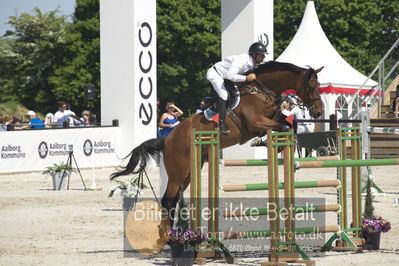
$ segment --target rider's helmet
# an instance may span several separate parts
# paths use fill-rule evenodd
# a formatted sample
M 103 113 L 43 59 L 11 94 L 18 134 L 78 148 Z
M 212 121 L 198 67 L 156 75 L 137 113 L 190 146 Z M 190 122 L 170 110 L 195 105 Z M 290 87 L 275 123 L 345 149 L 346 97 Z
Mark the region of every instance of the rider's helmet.
M 252 44 L 249 49 L 248 53 L 251 54 L 257 53 L 258 54 L 268 54 L 266 47 L 263 43 L 259 42 L 256 42 Z

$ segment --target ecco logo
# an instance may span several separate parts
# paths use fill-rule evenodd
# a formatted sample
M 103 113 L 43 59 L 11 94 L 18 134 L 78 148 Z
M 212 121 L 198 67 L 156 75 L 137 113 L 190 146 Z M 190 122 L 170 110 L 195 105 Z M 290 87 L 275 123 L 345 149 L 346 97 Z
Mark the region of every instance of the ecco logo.
M 46 142 L 42 141 L 39 145 L 38 149 L 39 157 L 42 159 L 46 158 L 46 157 L 48 153 L 48 147 Z
M 151 71 L 153 63 L 153 59 L 151 51 L 147 50 L 148 59 L 149 63 L 145 68 L 143 65 L 143 60 L 144 50 L 149 47 L 152 41 L 152 30 L 150 24 L 146 22 L 142 22 L 140 30 L 139 28 L 138 37 L 139 41 L 143 49 L 140 51 L 139 58 L 139 67 L 142 74 L 139 81 L 139 91 L 140 95 L 143 100 L 140 104 L 139 109 L 139 117 L 144 125 L 148 125 L 152 121 L 153 113 L 153 109 L 150 103 L 145 106 L 144 100 L 148 100 L 152 94 L 153 88 L 153 83 L 151 77 L 147 77 L 148 88 L 145 92 L 143 86 L 145 75 Z M 144 30 L 148 32 L 146 40 L 144 40 L 142 34 Z
M 88 139 L 84 142 L 83 147 L 83 151 L 86 156 L 90 156 L 91 155 L 93 151 L 93 147 L 92 142 Z

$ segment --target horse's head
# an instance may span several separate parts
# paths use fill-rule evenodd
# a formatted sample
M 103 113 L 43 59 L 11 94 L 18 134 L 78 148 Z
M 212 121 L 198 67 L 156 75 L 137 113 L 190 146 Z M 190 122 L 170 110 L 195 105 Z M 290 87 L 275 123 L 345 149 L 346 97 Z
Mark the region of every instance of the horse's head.
M 320 117 L 323 113 L 323 103 L 320 96 L 320 84 L 318 81 L 317 73 L 319 73 L 325 66 L 315 70 L 311 68 L 308 69 L 304 80 L 304 87 L 300 92 L 298 96 L 303 100 L 304 104 L 309 110 L 309 114 L 314 118 Z

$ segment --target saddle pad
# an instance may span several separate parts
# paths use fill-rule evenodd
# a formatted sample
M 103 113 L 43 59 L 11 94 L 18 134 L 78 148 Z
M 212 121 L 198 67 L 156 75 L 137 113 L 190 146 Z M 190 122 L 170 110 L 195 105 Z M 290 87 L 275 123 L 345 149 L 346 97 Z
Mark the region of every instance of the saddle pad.
M 236 93 L 234 97 L 230 98 L 229 103 L 229 105 L 226 111 L 227 113 L 227 115 L 231 113 L 231 111 L 235 109 L 239 104 L 240 100 L 240 96 L 239 93 Z M 204 111 L 204 115 L 205 117 L 208 121 L 212 121 L 212 117 L 214 117 L 218 113 L 215 106 L 213 104 Z

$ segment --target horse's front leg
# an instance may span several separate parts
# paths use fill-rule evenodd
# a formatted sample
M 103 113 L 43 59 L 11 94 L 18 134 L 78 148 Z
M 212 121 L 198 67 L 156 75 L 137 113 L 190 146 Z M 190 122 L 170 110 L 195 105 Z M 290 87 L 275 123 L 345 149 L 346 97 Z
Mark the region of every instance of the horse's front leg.
M 254 130 L 252 131 L 255 132 L 263 132 L 267 130 L 268 129 L 277 130 L 281 130 L 282 128 L 282 124 L 266 117 L 262 117 L 261 119 L 255 122 L 252 126 Z

